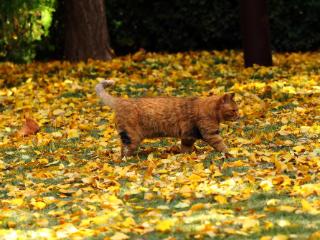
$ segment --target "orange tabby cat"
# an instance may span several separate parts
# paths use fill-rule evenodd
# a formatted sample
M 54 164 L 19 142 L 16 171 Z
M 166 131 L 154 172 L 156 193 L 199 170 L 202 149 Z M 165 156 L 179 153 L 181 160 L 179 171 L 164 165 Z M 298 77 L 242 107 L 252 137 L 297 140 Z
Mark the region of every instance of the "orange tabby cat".
M 102 99 L 103 103 L 115 110 L 116 116 L 116 126 L 122 142 L 121 156 L 129 156 L 133 154 L 142 140 L 146 138 L 167 137 L 176 137 L 181 138 L 181 152 L 192 152 L 194 142 L 198 139 L 204 140 L 218 151 L 228 154 L 228 149 L 219 133 L 219 124 L 221 121 L 236 120 L 239 118 L 238 108 L 234 100 L 234 94 L 225 94 L 222 96 L 212 96 L 204 98 L 192 97 L 165 97 L 143 98 L 134 98 L 126 99 L 112 96 L 105 92 L 104 87 L 114 85 L 114 81 L 110 80 L 102 80 L 96 87 L 97 95 Z

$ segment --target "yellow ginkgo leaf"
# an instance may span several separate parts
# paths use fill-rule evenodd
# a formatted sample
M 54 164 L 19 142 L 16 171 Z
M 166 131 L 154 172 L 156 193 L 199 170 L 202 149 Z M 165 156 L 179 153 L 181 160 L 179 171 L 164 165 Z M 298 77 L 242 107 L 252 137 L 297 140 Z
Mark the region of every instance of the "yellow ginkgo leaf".
M 112 236 L 111 235 L 110 240 L 122 240 L 129 239 L 129 236 L 121 232 L 117 232 Z
M 255 219 L 247 218 L 243 221 L 242 226 L 242 230 L 245 231 L 246 231 L 258 228 L 260 224 L 259 220 Z
M 202 203 L 199 203 L 192 205 L 193 206 L 189 209 L 192 211 L 198 211 L 203 209 L 204 207 L 205 209 L 205 204 Z
M 270 199 L 266 202 L 267 206 L 275 206 L 279 204 L 280 200 L 278 199 Z
M 22 198 L 13 198 L 15 199 L 6 200 L 6 202 L 7 202 L 14 205 L 18 206 L 22 206 L 24 203 L 24 199 Z
M 291 224 L 288 220 L 282 219 L 281 219 L 277 221 L 277 224 L 281 227 L 287 227 L 291 225 Z
M 310 214 L 315 215 L 320 214 L 320 210 L 317 210 L 311 203 L 304 199 L 301 199 L 302 210 Z
M 30 203 L 32 204 L 32 205 L 35 209 L 40 210 L 44 209 L 46 207 L 46 203 L 41 201 L 35 201 Z
M 226 197 L 222 195 L 217 195 L 213 197 L 215 198 L 214 199 L 220 204 L 224 204 L 228 203 L 228 201 Z
M 272 181 L 268 180 L 264 180 L 260 182 L 259 186 L 265 191 L 270 191 L 273 187 Z
M 319 240 L 320 238 L 320 231 L 317 231 L 313 233 L 309 236 L 308 240 Z
M 161 220 L 157 222 L 155 229 L 162 232 L 168 231 L 172 229 L 175 224 L 176 221 L 173 219 L 163 219 L 165 220 Z
M 68 131 L 67 129 L 67 134 L 68 138 L 78 138 L 79 137 L 79 133 L 78 129 L 69 129 Z
M 285 235 L 280 234 L 278 235 L 277 235 L 273 237 L 272 236 L 272 240 L 288 240 L 289 238 L 289 237 Z

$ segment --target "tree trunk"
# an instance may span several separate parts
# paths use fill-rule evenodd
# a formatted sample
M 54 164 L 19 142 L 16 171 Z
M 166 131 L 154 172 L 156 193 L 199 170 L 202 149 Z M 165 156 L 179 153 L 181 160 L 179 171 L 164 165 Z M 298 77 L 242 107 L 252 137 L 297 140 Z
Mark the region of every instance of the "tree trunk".
M 72 61 L 87 61 L 89 58 L 99 60 L 110 60 L 112 57 L 112 51 L 110 46 L 104 2 L 104 0 L 64 0 L 65 8 L 65 46 L 64 54 L 66 59 Z
M 240 17 L 242 34 L 245 65 L 247 67 L 251 66 L 255 64 L 266 66 L 272 66 L 272 59 L 270 43 L 270 34 L 268 17 L 267 10 L 267 0 L 240 0 Z

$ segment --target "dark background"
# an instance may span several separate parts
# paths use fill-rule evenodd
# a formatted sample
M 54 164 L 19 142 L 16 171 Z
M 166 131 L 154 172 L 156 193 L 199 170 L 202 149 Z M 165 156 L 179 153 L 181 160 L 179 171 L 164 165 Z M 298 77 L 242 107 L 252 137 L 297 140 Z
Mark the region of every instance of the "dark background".
M 174 52 L 191 50 L 238 49 L 242 47 L 239 18 L 239 0 L 151 0 L 106 0 L 107 20 L 112 47 L 117 55 L 121 55 L 134 52 L 142 48 L 148 51 L 155 51 Z M 308 51 L 320 49 L 320 0 L 268 0 L 268 11 L 270 23 L 271 40 L 272 50 L 279 51 Z M 53 16 L 53 21 L 49 35 L 36 43 L 36 60 L 61 59 L 64 51 L 64 27 L 63 23 L 64 13 L 64 0 L 57 0 L 56 9 Z

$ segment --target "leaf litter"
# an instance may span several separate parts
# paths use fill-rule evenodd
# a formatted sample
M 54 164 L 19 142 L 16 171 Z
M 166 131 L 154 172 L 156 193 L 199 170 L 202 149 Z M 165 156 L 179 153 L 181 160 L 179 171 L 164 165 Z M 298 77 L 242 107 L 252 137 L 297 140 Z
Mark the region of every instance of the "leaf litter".
M 216 238 L 221 239 L 318 239 L 320 224 L 320 186 L 319 182 L 320 158 L 320 52 L 273 54 L 274 66 L 243 68 L 242 53 L 234 51 L 208 51 L 167 54 L 148 53 L 141 51 L 136 54 L 120 57 L 108 62 L 96 61 L 74 64 L 63 62 L 34 63 L 26 65 L 0 64 L 0 96 L 1 112 L 0 119 L 0 239 L 147 239 L 152 237 L 156 239 Z M 112 94 L 125 97 L 156 96 L 206 96 L 230 91 L 235 92 L 242 116 L 239 122 L 223 124 L 221 133 L 231 150 L 233 157 L 225 158 L 200 141 L 196 145 L 196 150 L 190 154 L 179 154 L 177 139 L 156 139 L 144 141 L 137 156 L 120 160 L 120 142 L 113 123 L 114 114 L 109 108 L 101 105 L 94 92 L 94 87 L 100 78 L 111 78 L 117 81 L 116 87 L 109 90 Z M 27 111 L 32 117 L 24 123 L 22 119 Z M 7 82 L 12 87 L 5 87 Z

